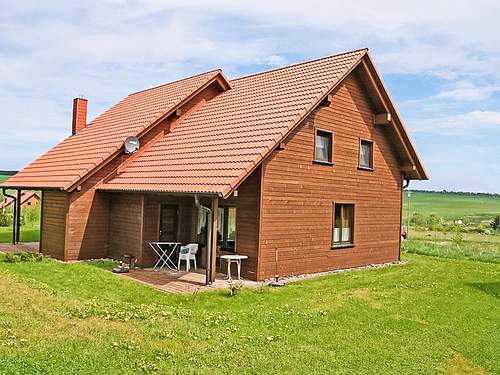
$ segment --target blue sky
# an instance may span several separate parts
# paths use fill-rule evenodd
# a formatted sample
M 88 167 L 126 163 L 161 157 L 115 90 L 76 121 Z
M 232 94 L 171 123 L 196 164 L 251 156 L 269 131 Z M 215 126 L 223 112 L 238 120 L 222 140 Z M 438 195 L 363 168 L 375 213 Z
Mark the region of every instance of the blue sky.
M 500 1 L 394 1 L 376 2 L 359 0 L 355 2 L 335 1 L 163 1 L 147 0 L 125 1 L 0 1 L 0 131 L 0 169 L 20 169 L 70 133 L 72 98 L 81 95 L 89 99 L 89 118 L 94 117 L 128 93 L 220 66 L 230 78 L 356 48 L 368 47 L 387 85 L 431 177 L 430 181 L 412 183 L 411 187 L 425 189 L 500 192 L 500 34 L 498 30 Z

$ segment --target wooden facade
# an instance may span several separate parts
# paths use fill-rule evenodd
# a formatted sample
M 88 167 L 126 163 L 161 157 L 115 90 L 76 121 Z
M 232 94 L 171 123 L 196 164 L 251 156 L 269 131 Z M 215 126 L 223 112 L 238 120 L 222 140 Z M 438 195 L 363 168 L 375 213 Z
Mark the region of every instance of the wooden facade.
M 275 275 L 300 274 L 399 260 L 400 214 L 400 202 L 402 194 L 402 178 L 397 160 L 383 128 L 376 127 L 373 122 L 373 107 L 370 99 L 358 78 L 352 74 L 334 91 L 331 102 L 319 106 L 292 133 L 285 141 L 282 150 L 274 152 L 272 156 L 264 162 L 263 173 L 259 280 Z M 355 208 L 354 229 L 354 243 L 352 247 L 332 249 L 333 203 L 353 203 Z M 315 132 L 318 128 L 333 133 L 332 165 L 314 163 L 314 152 Z M 374 143 L 374 171 L 358 169 L 359 139 L 371 139 Z

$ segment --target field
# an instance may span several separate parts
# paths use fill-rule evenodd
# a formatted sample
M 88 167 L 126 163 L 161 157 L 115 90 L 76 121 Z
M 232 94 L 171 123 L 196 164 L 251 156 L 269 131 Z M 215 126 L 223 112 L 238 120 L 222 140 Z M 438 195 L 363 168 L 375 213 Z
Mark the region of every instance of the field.
M 432 214 L 447 220 L 469 219 L 475 222 L 479 222 L 483 220 L 490 220 L 495 216 L 500 214 L 500 196 L 467 195 L 463 194 L 440 193 L 416 191 L 412 193 L 410 205 L 410 212 L 412 216 L 415 212 L 424 216 L 428 216 Z M 408 209 L 408 199 L 406 191 L 404 195 L 403 217 L 405 222 L 407 217 Z
M 1 183 L 8 179 L 10 176 L 0 175 L 0 183 Z
M 408 264 L 370 270 L 340 273 L 275 289 L 268 288 L 243 290 L 233 298 L 224 291 L 185 296 L 165 294 L 109 273 L 110 262 L 64 264 L 59 262 L 0 263 L 0 374 L 43 374 L 230 373 L 312 373 L 329 374 L 360 373 L 367 374 L 500 373 L 500 356 L 498 351 L 500 315 L 500 265 L 493 263 L 406 254 L 403 258 Z

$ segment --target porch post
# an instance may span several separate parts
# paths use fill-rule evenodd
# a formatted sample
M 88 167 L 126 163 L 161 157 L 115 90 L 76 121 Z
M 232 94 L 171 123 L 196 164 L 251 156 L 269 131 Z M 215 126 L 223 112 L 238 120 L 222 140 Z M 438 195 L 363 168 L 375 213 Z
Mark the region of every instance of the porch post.
M 211 254 L 209 258 L 211 262 L 210 267 L 210 281 L 213 282 L 215 281 L 216 273 L 216 253 L 218 237 L 218 196 L 212 198 L 212 214 L 213 216 L 211 232 L 212 231 L 211 241 L 212 241 L 210 248 Z
M 12 224 L 16 226 L 16 244 L 18 244 L 20 240 L 21 217 L 21 189 L 17 189 L 17 202 L 15 202 L 17 205 L 17 212 L 16 223 Z

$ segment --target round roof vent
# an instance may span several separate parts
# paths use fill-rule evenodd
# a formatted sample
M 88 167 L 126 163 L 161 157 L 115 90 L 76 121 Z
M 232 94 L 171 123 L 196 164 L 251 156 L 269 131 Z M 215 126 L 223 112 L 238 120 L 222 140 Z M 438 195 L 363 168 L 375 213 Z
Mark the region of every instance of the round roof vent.
M 137 152 L 139 150 L 139 146 L 140 146 L 138 138 L 134 136 L 130 136 L 125 139 L 124 144 L 125 153 L 129 154 Z

